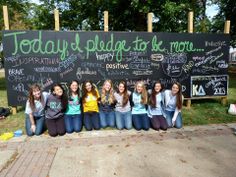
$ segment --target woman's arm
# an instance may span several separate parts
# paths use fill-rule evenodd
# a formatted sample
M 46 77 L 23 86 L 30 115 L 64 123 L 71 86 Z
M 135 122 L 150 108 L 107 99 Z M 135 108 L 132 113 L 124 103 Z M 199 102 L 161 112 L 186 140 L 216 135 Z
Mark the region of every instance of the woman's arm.
M 31 124 L 31 131 L 34 132 L 35 132 L 36 128 L 36 127 L 33 115 L 34 114 L 30 113 L 29 116 Z
M 172 119 L 173 124 L 176 120 L 178 115 L 181 111 L 181 109 L 179 109 L 178 110 L 177 105 Z M 184 98 L 183 94 L 182 97 L 182 103 L 183 105 Z

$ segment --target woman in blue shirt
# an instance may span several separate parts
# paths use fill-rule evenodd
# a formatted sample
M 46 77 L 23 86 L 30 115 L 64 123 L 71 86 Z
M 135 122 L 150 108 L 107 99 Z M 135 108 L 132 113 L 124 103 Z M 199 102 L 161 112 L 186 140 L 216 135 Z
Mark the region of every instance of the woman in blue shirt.
M 147 117 L 147 112 L 146 108 L 148 100 L 147 89 L 146 91 L 145 85 L 143 81 L 138 81 L 135 86 L 134 92 L 132 93 L 131 102 L 132 106 L 133 104 L 132 111 L 132 117 L 134 128 L 137 130 L 142 130 L 140 129 L 147 130 L 150 128 L 150 120 L 148 116 Z
M 67 108 L 65 114 L 65 125 L 66 131 L 67 133 L 80 132 L 82 128 L 82 124 L 81 107 L 81 100 L 79 88 L 79 84 L 76 80 L 72 80 L 69 86 L 69 95 Z

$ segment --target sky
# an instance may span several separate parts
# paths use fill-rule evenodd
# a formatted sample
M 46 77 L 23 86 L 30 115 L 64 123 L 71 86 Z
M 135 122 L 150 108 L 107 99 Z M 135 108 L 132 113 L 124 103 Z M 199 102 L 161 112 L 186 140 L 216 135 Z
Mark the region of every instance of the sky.
M 216 5 L 210 5 L 212 6 L 207 6 L 206 11 L 206 15 L 211 19 L 218 13 L 219 9 L 220 8 Z

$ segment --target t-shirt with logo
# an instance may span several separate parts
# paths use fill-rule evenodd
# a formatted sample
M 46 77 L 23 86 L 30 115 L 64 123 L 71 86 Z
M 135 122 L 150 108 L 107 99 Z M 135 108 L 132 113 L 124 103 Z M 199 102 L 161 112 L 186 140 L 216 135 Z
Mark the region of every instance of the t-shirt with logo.
M 98 102 L 97 100 L 100 96 L 97 90 L 96 89 L 97 97 L 92 94 L 92 92 L 88 92 L 87 95 L 86 99 L 85 97 L 85 102 L 83 104 L 83 108 L 84 112 L 99 112 L 98 106 Z
M 62 110 L 63 108 L 61 98 L 52 94 L 48 96 L 46 107 L 46 111 L 45 115 L 46 119 L 56 119 L 62 117 L 63 117 L 64 114 Z
M 34 100 L 35 108 L 33 111 L 30 106 L 29 100 L 27 100 L 26 105 L 25 112 L 26 114 L 30 114 L 32 113 L 34 117 L 40 117 L 45 115 L 45 107 L 47 99 L 47 98 L 49 95 L 50 94 L 46 92 L 42 92 L 42 93 L 41 97 L 43 98 L 43 102 L 40 101 L 42 100 Z
M 146 108 L 146 106 L 145 105 L 141 103 L 142 97 L 141 99 L 141 94 L 134 92 L 133 92 L 132 96 L 132 100 L 134 105 L 132 109 L 132 114 L 145 114 L 147 113 Z
M 70 96 L 70 99 L 69 97 L 67 108 L 65 114 L 70 115 L 71 115 L 81 114 L 81 106 L 80 101 L 81 101 L 78 96 L 78 95 L 74 96 Z

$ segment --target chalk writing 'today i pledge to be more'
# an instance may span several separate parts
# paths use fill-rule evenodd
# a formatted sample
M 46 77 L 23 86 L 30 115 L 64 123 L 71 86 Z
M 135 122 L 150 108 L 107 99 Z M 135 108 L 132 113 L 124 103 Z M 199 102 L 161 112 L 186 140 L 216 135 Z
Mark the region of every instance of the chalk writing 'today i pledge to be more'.
M 84 53 L 86 52 L 86 59 L 89 59 L 90 54 L 96 52 L 114 52 L 116 57 L 116 62 L 121 62 L 124 51 L 125 52 L 131 51 L 142 52 L 146 51 L 149 45 L 151 45 L 151 51 L 154 52 L 177 53 L 183 52 L 204 51 L 204 49 L 198 49 L 194 47 L 193 42 L 187 41 L 173 41 L 169 42 L 169 48 L 163 47 L 163 40 L 158 41 L 157 37 L 153 36 L 151 40 L 146 41 L 138 36 L 128 45 L 125 39 L 118 40 L 114 40 L 114 37 L 112 33 L 110 34 L 109 39 L 105 41 L 97 35 L 92 38 L 87 40 L 83 49 L 80 45 L 80 37 L 78 33 L 76 33 L 73 42 L 69 42 L 65 39 L 61 39 L 49 40 L 43 41 L 42 31 L 38 31 L 37 37 L 32 39 L 22 39 L 22 35 L 26 33 L 25 31 L 16 31 L 18 32 L 13 32 L 5 34 L 4 33 L 4 37 L 8 38 L 9 37 L 13 38 L 14 43 L 14 47 L 11 53 L 14 57 L 17 54 L 39 54 L 43 55 L 44 54 L 50 55 L 51 54 L 59 54 L 61 60 L 65 60 L 69 55 L 69 49 L 75 52 Z

